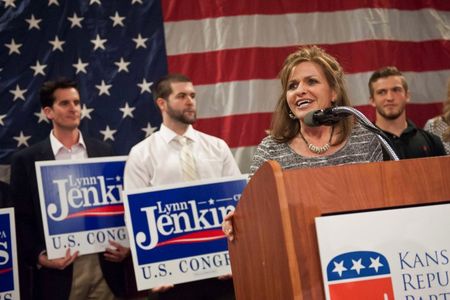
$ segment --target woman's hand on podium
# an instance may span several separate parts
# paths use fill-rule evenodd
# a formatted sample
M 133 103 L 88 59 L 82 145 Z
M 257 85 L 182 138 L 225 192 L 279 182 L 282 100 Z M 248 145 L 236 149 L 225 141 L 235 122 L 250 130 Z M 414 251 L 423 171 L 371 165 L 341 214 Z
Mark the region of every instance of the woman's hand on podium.
M 233 221 L 234 211 L 231 211 L 226 215 L 222 224 L 222 229 L 229 241 L 233 241 L 234 240 Z

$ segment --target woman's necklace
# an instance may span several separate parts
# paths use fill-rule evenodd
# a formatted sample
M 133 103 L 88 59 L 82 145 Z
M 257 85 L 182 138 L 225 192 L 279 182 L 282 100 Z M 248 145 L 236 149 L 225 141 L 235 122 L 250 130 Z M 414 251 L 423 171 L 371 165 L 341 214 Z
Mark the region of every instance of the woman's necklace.
M 311 152 L 318 154 L 322 154 L 326 152 L 330 149 L 330 145 L 334 130 L 334 126 L 333 125 L 331 132 L 329 140 L 325 145 L 321 146 L 317 146 L 313 144 L 308 142 L 302 134 L 300 130 L 299 132 L 300 136 L 306 144 Z

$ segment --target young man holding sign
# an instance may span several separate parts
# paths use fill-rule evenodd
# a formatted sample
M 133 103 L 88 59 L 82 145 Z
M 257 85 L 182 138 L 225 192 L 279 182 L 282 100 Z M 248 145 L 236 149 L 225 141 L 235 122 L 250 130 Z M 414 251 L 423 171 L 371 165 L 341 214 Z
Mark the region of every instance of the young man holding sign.
M 45 160 L 80 159 L 91 157 L 109 156 L 113 154 L 111 147 L 105 143 L 84 137 L 78 129 L 81 117 L 80 96 L 75 82 L 67 79 L 58 80 L 45 82 L 40 91 L 41 106 L 47 118 L 52 121 L 53 129 L 47 139 L 17 153 L 13 156 L 11 168 L 11 188 L 17 219 L 17 230 L 19 257 L 21 268 L 19 274 L 21 278 L 21 293 L 23 297 L 31 292 L 34 299 L 85 299 L 89 298 L 102 299 L 114 299 L 123 295 L 124 279 L 122 261 L 128 254 L 128 249 L 117 243 L 112 242 L 112 248 L 103 253 L 78 256 L 78 251 L 73 252 L 69 247 L 64 258 L 52 259 L 47 258 L 40 202 L 35 167 L 35 162 Z M 30 272 L 35 274 L 31 280 L 28 276 Z
M 133 147 L 126 164 L 124 179 L 125 190 L 130 190 L 147 187 L 152 187 L 200 179 L 214 179 L 229 176 L 236 176 L 241 174 L 229 148 L 223 140 L 195 130 L 192 125 L 196 120 L 196 92 L 190 79 L 184 75 L 176 74 L 171 74 L 159 80 L 153 87 L 153 94 L 155 103 L 162 113 L 162 122 L 160 130 Z M 203 280 L 174 285 L 169 285 L 153 288 L 153 292 L 159 292 L 158 299 L 234 299 L 234 294 L 232 280 L 212 278 Z

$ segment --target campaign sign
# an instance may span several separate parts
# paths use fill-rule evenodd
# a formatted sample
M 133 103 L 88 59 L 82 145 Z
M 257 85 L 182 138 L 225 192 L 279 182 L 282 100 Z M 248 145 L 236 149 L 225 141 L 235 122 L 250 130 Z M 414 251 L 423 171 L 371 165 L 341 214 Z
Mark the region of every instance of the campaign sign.
M 36 162 L 36 168 L 41 208 L 48 257 L 51 259 L 64 257 L 68 248 L 72 249 L 72 253 L 78 249 L 80 255 L 101 252 L 110 246 L 109 240 L 113 240 L 125 246 L 129 244 L 124 222 L 124 213 L 122 196 L 123 184 L 123 175 L 126 157 L 113 157 L 91 158 L 80 160 L 67 160 L 45 161 Z
M 18 270 L 17 255 L 16 244 L 15 225 L 14 212 L 13 208 L 6 208 L 4 209 L 0 209 L 0 299 L 19 299 L 19 291 Z
M 390 300 L 394 299 L 411 300 L 427 300 L 450 299 L 450 217 L 450 204 L 441 204 L 416 207 L 394 209 L 320 217 L 315 219 L 326 299 L 336 300 L 371 299 Z
M 230 260 L 227 248 L 227 241 L 221 229 L 221 225 L 225 215 L 234 209 L 247 182 L 248 176 L 238 176 L 212 180 L 205 180 L 182 184 L 160 187 L 156 187 L 124 192 L 125 211 L 128 227 L 134 268 L 138 290 L 148 289 L 165 284 L 174 284 L 210 278 L 231 273 Z

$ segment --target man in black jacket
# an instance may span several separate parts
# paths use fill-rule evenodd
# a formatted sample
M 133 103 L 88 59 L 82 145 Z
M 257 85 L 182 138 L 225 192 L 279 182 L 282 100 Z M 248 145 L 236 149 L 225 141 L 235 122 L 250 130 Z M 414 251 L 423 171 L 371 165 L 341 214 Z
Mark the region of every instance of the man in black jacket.
M 111 147 L 105 143 L 84 137 L 78 129 L 81 117 L 80 98 L 75 82 L 67 79 L 45 82 L 40 93 L 41 105 L 48 119 L 52 121 L 53 129 L 47 139 L 30 147 L 15 153 L 12 159 L 11 170 L 11 194 L 16 213 L 20 285 L 22 297 L 30 296 L 34 299 L 113 299 L 124 295 L 124 280 L 122 260 L 127 256 L 127 249 L 114 242 L 112 248 L 103 253 L 78 256 L 78 252 L 73 253 L 68 249 L 64 258 L 49 260 L 46 253 L 40 205 L 35 168 L 35 161 L 67 159 L 81 159 L 89 157 L 109 156 L 113 154 Z
M 399 70 L 395 67 L 386 67 L 374 72 L 369 79 L 370 103 L 376 110 L 376 120 L 375 125 L 383 131 L 390 140 L 392 146 L 400 159 L 447 155 L 442 143 L 438 137 L 422 129 L 416 127 L 414 123 L 407 119 L 406 114 L 406 106 L 410 99 L 410 95 L 408 89 L 408 85 L 405 78 Z
M 10 207 L 10 199 L 9 195 L 10 191 L 9 184 L 6 183 L 2 181 L 0 181 L 0 208 Z

